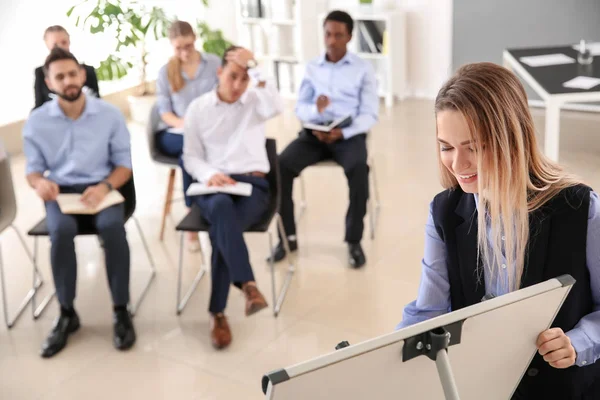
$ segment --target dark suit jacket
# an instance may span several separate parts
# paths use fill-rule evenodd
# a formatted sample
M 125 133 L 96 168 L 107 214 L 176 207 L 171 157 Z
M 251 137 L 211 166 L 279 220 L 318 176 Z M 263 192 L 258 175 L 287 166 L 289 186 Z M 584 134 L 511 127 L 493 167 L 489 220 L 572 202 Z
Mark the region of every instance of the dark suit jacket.
M 45 78 L 42 66 L 35 69 L 35 84 L 34 88 L 35 94 L 35 108 L 39 107 L 46 102 L 51 100 L 50 95 L 51 91 L 47 86 L 45 82 Z M 94 67 L 82 64 L 86 71 L 86 79 L 85 86 L 92 90 L 97 97 L 100 97 L 97 78 Z

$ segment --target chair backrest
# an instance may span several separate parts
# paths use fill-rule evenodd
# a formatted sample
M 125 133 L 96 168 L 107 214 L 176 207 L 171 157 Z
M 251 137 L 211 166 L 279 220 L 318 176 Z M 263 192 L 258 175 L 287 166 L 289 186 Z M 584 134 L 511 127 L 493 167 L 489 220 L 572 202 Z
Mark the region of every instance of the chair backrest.
M 151 158 L 154 159 L 160 154 L 156 146 L 155 140 L 155 136 L 158 130 L 161 119 L 159 112 L 157 102 L 152 106 L 146 129 L 147 139 Z
M 146 132 L 149 151 L 152 160 L 158 163 L 165 164 L 172 166 L 177 166 L 179 163 L 179 158 L 168 156 L 162 153 L 158 147 L 155 139 L 157 134 L 161 129 L 165 129 L 166 125 L 162 120 L 159 111 L 157 104 L 155 103 L 151 109 L 150 115 L 148 119 L 148 123 L 146 128 Z
M 279 208 L 281 201 L 281 180 L 279 164 L 277 152 L 276 139 L 266 138 L 266 149 L 270 167 L 270 170 L 266 178 L 268 180 L 270 189 L 270 200 L 268 209 L 263 220 L 269 223 Z
M 10 226 L 16 217 L 17 209 L 17 205 L 11 171 L 9 157 L 0 160 L 0 233 L 9 226 Z
M 125 222 L 132 216 L 136 208 L 136 194 L 133 173 L 131 177 L 123 186 L 121 186 L 118 190 L 125 199 Z

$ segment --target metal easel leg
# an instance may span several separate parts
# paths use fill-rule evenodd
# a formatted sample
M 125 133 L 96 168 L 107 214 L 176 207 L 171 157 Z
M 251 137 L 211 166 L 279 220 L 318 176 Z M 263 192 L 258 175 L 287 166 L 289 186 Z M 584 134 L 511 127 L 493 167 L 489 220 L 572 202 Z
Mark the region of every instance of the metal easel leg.
M 445 396 L 447 400 L 458 400 L 460 399 L 453 374 L 447 351 L 447 349 L 442 349 L 437 352 L 436 358 L 436 365 L 441 383 L 444 391 Z
M 402 356 L 403 362 L 407 362 L 414 358 L 424 355 L 436 363 L 438 373 L 446 400 L 460 400 L 460 398 L 452 370 L 448 355 L 448 349 L 450 345 L 451 334 L 446 328 L 438 328 L 406 339 L 402 352 Z M 463 329 L 461 325 L 458 329 Z M 459 332 L 457 337 L 461 337 Z

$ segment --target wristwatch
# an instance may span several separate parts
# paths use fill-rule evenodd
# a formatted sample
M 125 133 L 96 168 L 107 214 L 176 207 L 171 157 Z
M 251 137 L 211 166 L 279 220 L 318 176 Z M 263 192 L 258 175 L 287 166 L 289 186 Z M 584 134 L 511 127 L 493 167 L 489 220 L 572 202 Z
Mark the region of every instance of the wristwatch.
M 247 61 L 247 69 L 251 69 L 256 67 L 257 65 L 257 61 L 253 59 Z
M 105 180 L 103 181 L 102 181 L 99 183 L 106 185 L 110 192 L 111 191 L 113 190 L 113 187 L 111 183 Z

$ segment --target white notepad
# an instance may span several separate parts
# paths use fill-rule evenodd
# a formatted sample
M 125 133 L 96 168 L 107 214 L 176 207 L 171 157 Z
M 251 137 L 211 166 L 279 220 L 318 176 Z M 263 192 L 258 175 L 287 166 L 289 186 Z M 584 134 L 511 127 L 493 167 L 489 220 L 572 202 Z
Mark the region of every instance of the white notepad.
M 175 134 L 183 135 L 184 133 L 184 132 L 183 128 L 178 128 L 172 127 L 167 129 L 167 132 Z
M 89 207 L 81 201 L 82 194 L 59 194 L 57 197 L 57 202 L 63 214 L 93 215 L 111 206 L 124 202 L 124 198 L 119 191 L 114 190 L 105 196 L 105 197 L 95 208 Z
M 571 88 L 588 90 L 600 84 L 600 79 L 586 76 L 578 76 L 562 84 L 564 87 Z
M 204 184 L 200 183 L 192 183 L 186 192 L 187 196 L 194 196 L 219 193 L 224 193 L 233 195 L 244 196 L 248 197 L 251 196 L 252 190 L 252 185 L 248 183 L 242 182 L 238 182 L 232 185 L 218 186 L 208 186 Z
M 534 56 L 521 57 L 520 61 L 526 64 L 531 67 L 538 67 L 555 65 L 568 64 L 575 63 L 575 59 L 561 53 L 556 53 L 558 54 L 553 54 Z

